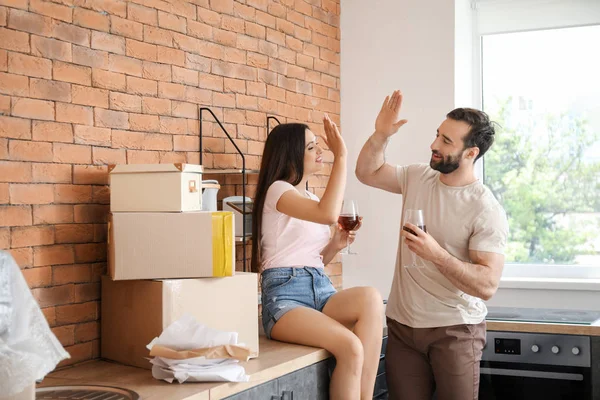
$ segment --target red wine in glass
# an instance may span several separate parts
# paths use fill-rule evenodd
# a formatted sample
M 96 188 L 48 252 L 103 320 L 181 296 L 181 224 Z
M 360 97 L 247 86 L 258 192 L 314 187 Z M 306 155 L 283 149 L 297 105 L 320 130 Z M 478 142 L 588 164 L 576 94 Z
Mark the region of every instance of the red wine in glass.
M 348 232 L 356 229 L 359 224 L 360 220 L 358 209 L 356 202 L 352 200 L 345 200 L 342 204 L 342 208 L 337 222 L 341 225 L 342 229 Z M 349 237 L 347 240 L 347 246 L 339 254 L 357 254 L 350 249 Z
M 423 210 L 417 209 L 406 209 L 404 213 L 404 223 L 410 223 L 416 226 L 420 229 L 426 232 L 426 225 L 424 221 L 424 216 Z M 406 244 L 406 238 L 404 238 L 405 242 L 405 249 L 411 254 L 407 255 L 410 259 L 410 263 L 406 263 L 409 265 L 404 265 L 405 268 L 419 268 L 423 267 L 422 262 L 419 262 L 418 258 L 415 253 L 409 250 Z M 403 230 L 411 233 L 416 235 L 418 234 L 406 226 L 403 226 Z
M 403 226 L 403 230 L 404 230 L 413 234 L 413 235 L 417 235 L 417 233 L 411 229 L 405 226 Z M 425 232 L 427 232 L 426 227 L 425 225 L 417 225 L 419 229 L 420 229 Z
M 342 227 L 345 231 L 351 231 L 355 229 L 359 222 L 359 216 L 357 215 L 340 215 L 338 221 Z

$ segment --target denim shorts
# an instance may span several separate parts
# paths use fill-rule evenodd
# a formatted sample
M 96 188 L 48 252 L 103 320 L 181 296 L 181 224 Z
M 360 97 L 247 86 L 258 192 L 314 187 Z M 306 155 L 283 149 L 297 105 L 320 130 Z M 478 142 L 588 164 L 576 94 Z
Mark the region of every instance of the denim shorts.
M 331 281 L 322 268 L 306 267 L 278 267 L 263 271 L 261 277 L 262 307 L 262 322 L 266 336 L 271 340 L 271 331 L 276 322 L 287 312 L 297 307 L 306 307 L 321 311 L 331 296 L 336 293 Z

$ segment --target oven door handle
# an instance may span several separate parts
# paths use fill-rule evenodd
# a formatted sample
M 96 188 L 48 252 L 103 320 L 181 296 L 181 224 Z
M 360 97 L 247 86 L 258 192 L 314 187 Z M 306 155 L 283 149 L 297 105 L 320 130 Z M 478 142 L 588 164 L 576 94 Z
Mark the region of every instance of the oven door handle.
M 525 377 L 549 379 L 561 380 L 576 381 L 582 381 L 584 378 L 582 374 L 570 373 L 547 372 L 543 371 L 519 370 L 512 369 L 490 368 L 484 367 L 480 369 L 480 373 L 484 375 L 499 375 L 504 376 Z

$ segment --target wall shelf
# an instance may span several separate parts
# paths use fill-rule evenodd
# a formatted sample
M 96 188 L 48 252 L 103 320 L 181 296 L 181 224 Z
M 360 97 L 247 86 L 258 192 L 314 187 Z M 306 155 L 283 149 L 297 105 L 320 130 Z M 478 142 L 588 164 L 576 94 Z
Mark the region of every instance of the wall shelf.
M 213 168 L 204 168 L 204 174 L 242 174 L 242 209 L 246 210 L 246 187 L 247 183 L 246 174 L 257 174 L 261 171 L 254 169 L 250 170 L 246 169 L 246 163 L 245 156 L 223 125 L 210 108 L 204 107 L 199 107 L 199 157 L 200 165 L 203 165 L 203 112 L 208 112 L 213 118 L 224 133 L 229 141 L 234 147 L 237 153 L 241 156 L 242 162 L 242 168 L 227 168 L 223 169 Z M 243 245 L 243 271 L 246 272 L 250 269 L 247 267 L 247 257 L 246 244 L 251 242 L 251 235 L 246 235 L 246 218 L 242 218 L 242 236 L 235 236 L 235 243 L 239 243 Z M 274 116 L 267 116 L 266 121 L 268 135 L 269 131 L 270 120 L 274 120 L 280 125 L 280 121 Z
M 213 118 L 224 133 L 242 159 L 242 169 L 205 169 L 203 173 L 207 174 L 211 173 L 216 174 L 242 174 L 242 209 L 246 210 L 246 174 L 250 172 L 246 168 L 246 163 L 245 156 L 217 117 L 210 108 L 204 107 L 199 107 L 199 160 L 201 165 L 203 165 L 203 112 L 208 112 Z M 242 236 L 234 238 L 236 243 L 242 243 L 243 259 L 243 271 L 248 272 L 247 263 L 247 257 L 246 244 L 250 241 L 246 239 L 246 218 L 242 218 Z

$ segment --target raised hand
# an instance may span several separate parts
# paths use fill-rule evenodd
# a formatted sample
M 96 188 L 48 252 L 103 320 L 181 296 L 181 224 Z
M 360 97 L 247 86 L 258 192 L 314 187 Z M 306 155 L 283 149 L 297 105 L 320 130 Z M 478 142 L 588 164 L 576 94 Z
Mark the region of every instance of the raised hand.
M 375 127 L 376 132 L 386 137 L 389 137 L 396 133 L 402 125 L 404 125 L 407 121 L 406 119 L 398 120 L 402 102 L 402 94 L 399 90 L 393 92 L 392 97 L 387 96 L 377 117 Z
M 336 124 L 331 120 L 327 114 L 325 114 L 323 120 L 324 126 L 325 136 L 322 136 L 322 139 L 332 152 L 335 158 L 341 157 L 347 155 L 347 149 L 343 139 Z

